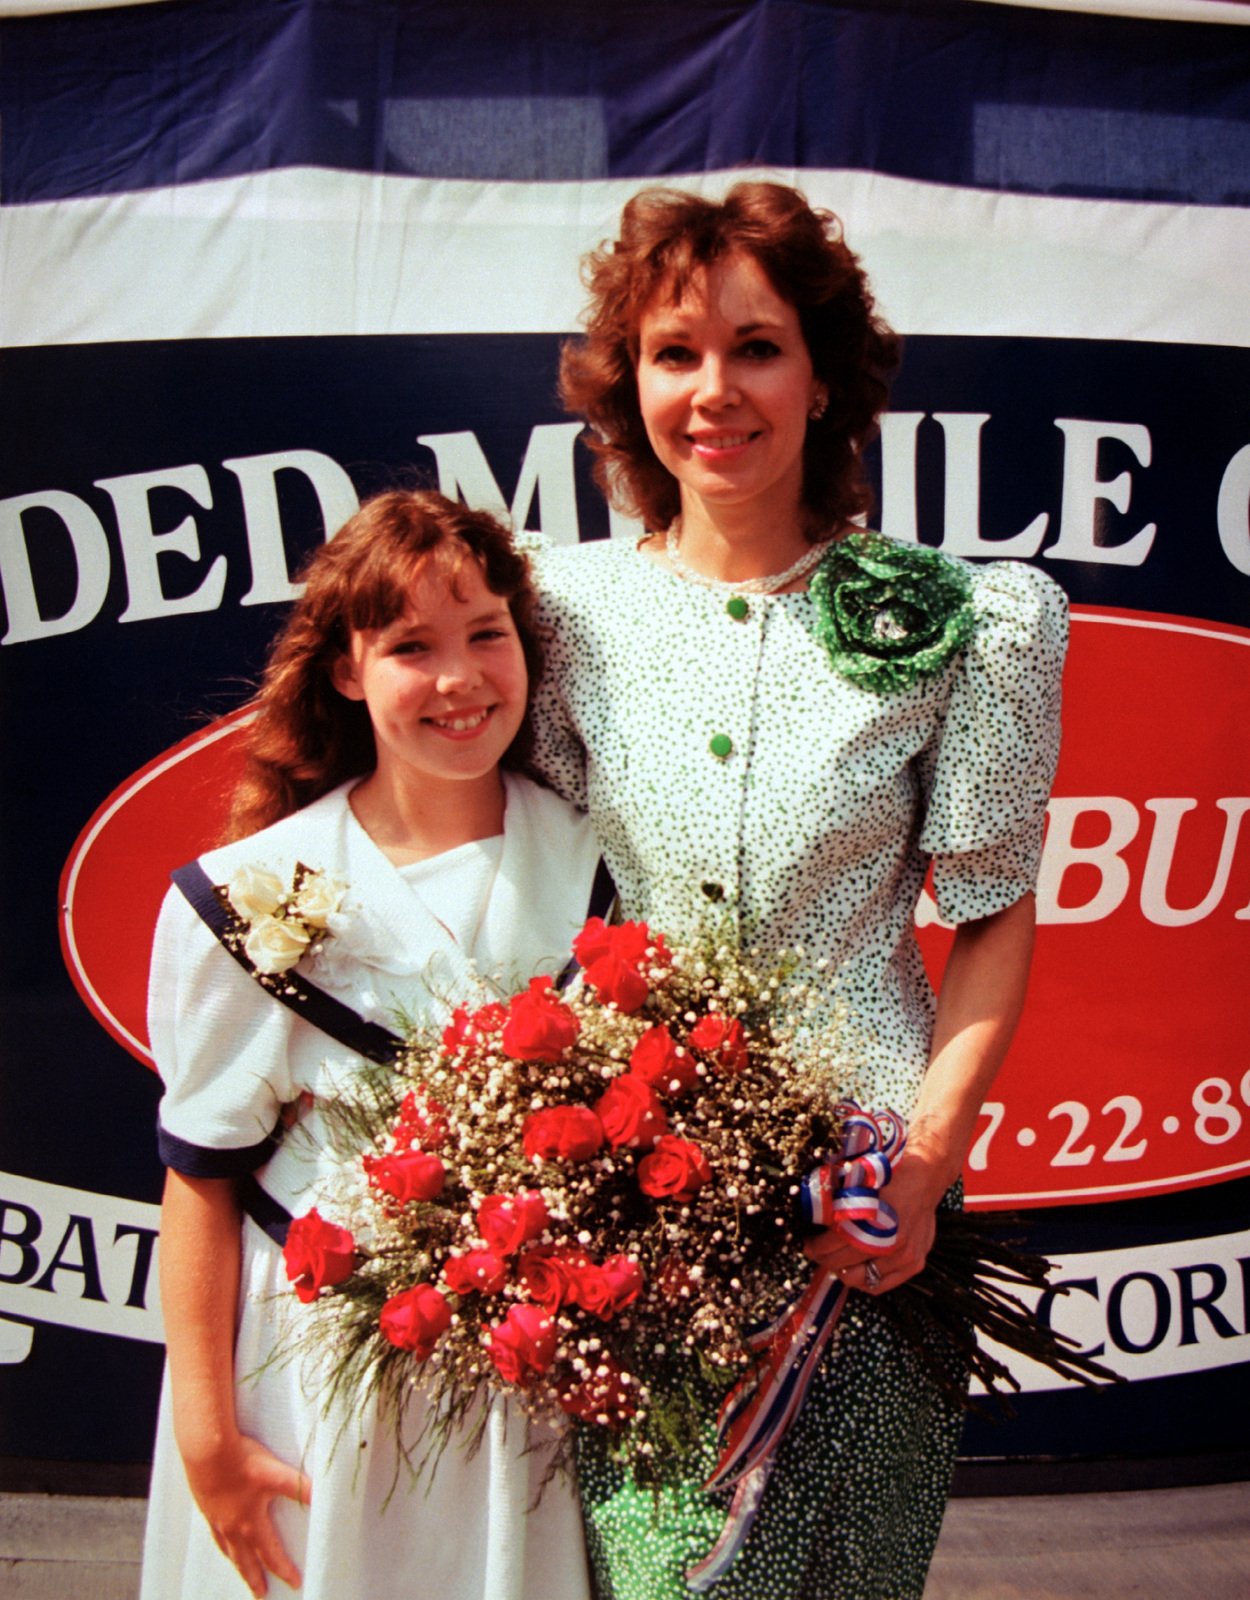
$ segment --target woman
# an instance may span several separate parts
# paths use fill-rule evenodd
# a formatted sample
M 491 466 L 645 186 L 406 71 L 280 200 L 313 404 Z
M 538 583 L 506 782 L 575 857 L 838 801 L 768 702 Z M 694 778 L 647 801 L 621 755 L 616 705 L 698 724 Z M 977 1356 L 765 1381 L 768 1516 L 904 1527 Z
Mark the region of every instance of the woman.
M 848 1005 L 864 1043 L 862 1099 L 908 1116 L 910 1140 L 884 1194 L 900 1217 L 894 1246 L 873 1258 L 830 1230 L 808 1252 L 856 1290 L 803 1409 L 780 1449 L 753 1531 L 714 1595 L 901 1600 L 921 1595 L 947 1492 L 961 1420 L 875 1303 L 923 1268 L 940 1204 L 958 1204 L 956 1183 L 981 1104 L 1005 1053 L 1024 997 L 1034 926 L 1032 893 L 1057 750 L 1059 679 L 1067 628 L 1063 595 L 1044 575 L 1011 562 L 977 567 L 855 529 L 869 499 L 860 458 L 885 402 L 899 341 L 876 316 L 866 279 L 830 217 L 781 185 L 742 182 L 720 204 L 676 191 L 646 190 L 626 205 L 619 239 L 590 257 L 587 337 L 564 350 L 564 401 L 590 422 L 600 481 L 619 509 L 644 519 L 645 537 L 550 552 L 539 573 L 554 644 L 539 713 L 539 764 L 561 792 L 589 809 L 628 915 L 681 939 L 710 923 L 767 952 L 802 946 L 815 984 Z M 588 1539 L 601 1595 L 651 1600 L 686 1593 L 682 1573 L 716 1538 L 725 1508 L 692 1484 L 651 1508 L 590 1436 L 578 1453 Z M 914 910 L 931 860 L 938 908 L 958 928 L 935 1006 L 914 937 Z

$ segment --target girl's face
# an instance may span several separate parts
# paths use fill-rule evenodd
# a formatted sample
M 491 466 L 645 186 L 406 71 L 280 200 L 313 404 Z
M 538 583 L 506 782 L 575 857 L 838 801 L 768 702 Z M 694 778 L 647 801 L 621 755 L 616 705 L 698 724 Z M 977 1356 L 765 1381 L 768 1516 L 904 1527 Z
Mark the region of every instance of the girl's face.
M 800 505 L 808 412 L 826 390 L 815 376 L 796 308 L 776 292 L 760 265 L 748 254 L 733 254 L 696 277 L 678 302 L 657 298 L 641 316 L 637 379 L 641 413 L 653 450 L 680 485 L 684 510 L 689 511 L 691 496 L 709 508 L 753 507 L 761 517 L 791 517 Z
M 378 777 L 432 798 L 431 788 L 496 781 L 497 765 L 520 728 L 527 707 L 528 683 L 524 653 L 508 603 L 489 589 L 476 559 L 463 560 L 453 582 L 432 561 L 413 587 L 404 613 L 383 629 L 352 632 L 349 647 L 335 662 L 333 681 L 343 695 L 366 704 L 375 736 Z

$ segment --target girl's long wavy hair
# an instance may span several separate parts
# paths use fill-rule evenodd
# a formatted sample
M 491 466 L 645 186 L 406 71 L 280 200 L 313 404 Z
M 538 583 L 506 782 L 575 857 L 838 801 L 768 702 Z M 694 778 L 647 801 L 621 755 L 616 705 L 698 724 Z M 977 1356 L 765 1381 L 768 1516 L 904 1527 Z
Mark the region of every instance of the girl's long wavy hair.
M 654 454 L 640 414 L 636 376 L 641 316 L 658 297 L 678 302 L 693 278 L 734 253 L 746 253 L 760 265 L 777 293 L 796 308 L 816 377 L 829 389 L 825 415 L 809 422 L 804 450 L 803 498 L 809 538 L 825 537 L 870 508 L 873 499 L 861 462 L 862 449 L 875 435 L 901 351 L 901 340 L 877 314 L 866 276 L 842 237 L 840 221 L 830 212 L 812 208 L 798 190 L 772 182 L 741 182 L 718 203 L 681 190 L 657 187 L 638 192 L 623 208 L 619 239 L 607 241 L 583 261 L 583 276 L 590 294 L 584 338 L 565 343 L 559 383 L 566 408 L 589 422 L 596 479 L 614 506 L 656 530 L 668 527 L 680 509 L 679 484 Z
M 388 491 L 368 500 L 333 538 L 316 550 L 299 575 L 305 587 L 271 647 L 246 734 L 244 771 L 234 794 L 226 838 L 242 838 L 306 806 L 347 779 L 373 771 L 377 750 L 367 707 L 342 695 L 332 683 L 335 659 L 348 649 L 352 633 L 385 628 L 402 615 L 415 585 L 434 563 L 455 589 L 456 575 L 468 561 L 476 561 L 490 590 L 507 601 L 520 638 L 532 691 L 542 671 L 542 651 L 535 620 L 536 600 L 527 559 L 515 549 L 509 531 L 490 514 L 468 508 L 434 491 Z M 524 770 L 533 747 L 529 711 L 501 764 Z

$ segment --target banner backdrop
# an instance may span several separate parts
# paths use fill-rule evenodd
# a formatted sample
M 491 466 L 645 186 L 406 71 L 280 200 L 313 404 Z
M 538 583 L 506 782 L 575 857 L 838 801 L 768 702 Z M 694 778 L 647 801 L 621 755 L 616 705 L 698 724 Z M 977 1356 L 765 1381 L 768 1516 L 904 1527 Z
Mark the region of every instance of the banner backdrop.
M 972 1204 L 1021 1209 L 1030 1239 L 1057 1255 L 1068 1291 L 1038 1311 L 1119 1366 L 1131 1383 L 1109 1396 L 1055 1389 L 1029 1371 L 1014 1422 L 968 1426 L 967 1456 L 1206 1456 L 1243 1447 L 1237 1391 L 1250 1362 L 1250 1033 L 1243 994 L 1250 912 L 1250 422 L 1250 31 L 1221 21 L 1156 21 L 981 4 L 653 3 L 411 0 L 190 0 L 0 18 L 0 560 L 4 737 L 3 1116 L 0 1126 L 0 1455 L 14 1462 L 143 1462 L 152 1431 L 161 1337 L 155 1292 L 159 1183 L 142 993 L 153 919 L 169 870 L 213 839 L 235 755 L 236 721 L 304 552 L 395 478 L 435 483 L 560 541 L 627 535 L 590 486 L 585 452 L 554 396 L 559 342 L 578 326 L 578 257 L 613 231 L 623 201 L 656 178 L 715 194 L 746 173 L 793 182 L 840 216 L 907 351 L 874 464 L 885 531 L 974 558 L 1031 560 L 1062 582 L 1075 606 L 1062 757 L 1043 863 L 1037 968 L 1027 1020 L 979 1128 L 966 1173 Z M 917 915 L 935 969 L 949 937 L 923 899 Z

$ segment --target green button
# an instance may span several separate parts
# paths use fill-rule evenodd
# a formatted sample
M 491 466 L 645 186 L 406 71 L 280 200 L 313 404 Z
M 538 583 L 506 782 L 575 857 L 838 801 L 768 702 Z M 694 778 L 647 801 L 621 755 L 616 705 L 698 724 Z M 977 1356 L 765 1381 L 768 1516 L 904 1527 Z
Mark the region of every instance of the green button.
M 719 759 L 724 759 L 731 755 L 733 748 L 732 738 L 725 734 L 717 734 L 712 737 L 709 744 L 709 748 L 712 754 Z
M 750 616 L 750 608 L 746 599 L 738 594 L 728 598 L 726 605 L 727 614 L 734 620 L 743 621 Z

